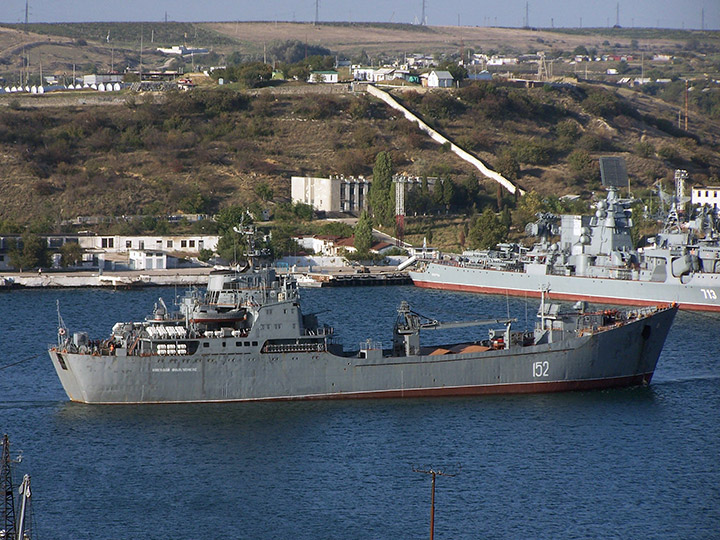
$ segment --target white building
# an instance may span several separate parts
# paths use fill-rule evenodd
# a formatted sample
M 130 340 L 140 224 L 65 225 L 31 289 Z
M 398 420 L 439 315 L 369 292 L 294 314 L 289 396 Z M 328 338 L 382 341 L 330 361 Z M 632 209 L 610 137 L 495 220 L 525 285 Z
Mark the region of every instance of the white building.
M 706 205 L 712 207 L 717 212 L 720 201 L 720 186 L 711 186 L 703 187 L 692 187 L 691 202 L 694 205 Z
M 317 211 L 334 212 L 346 212 L 357 213 L 367 209 L 367 195 L 371 183 L 362 177 L 357 178 L 351 177 L 332 176 L 328 178 L 302 177 L 291 177 L 291 193 L 293 202 L 299 202 L 310 205 Z
M 427 78 L 427 87 L 436 87 L 445 88 L 452 87 L 454 80 L 452 75 L 447 71 L 431 71 Z
M 106 235 L 93 235 L 91 236 L 78 236 L 77 240 L 83 250 L 99 250 L 111 253 L 128 252 L 132 250 L 147 250 L 169 252 L 181 252 L 190 255 L 197 255 L 203 249 L 215 251 L 220 236 L 212 235 L 194 235 L 180 236 L 158 235 L 136 236 Z
M 92 74 L 83 76 L 83 85 L 88 86 L 112 83 L 121 83 L 123 80 L 123 74 L 118 74 L 111 73 L 109 74 Z
M 139 270 L 168 269 L 168 260 L 167 253 L 160 251 L 134 250 L 129 250 L 129 263 L 130 269 Z
M 338 72 L 333 70 L 328 71 L 312 71 L 309 78 L 307 82 L 314 83 L 338 83 Z

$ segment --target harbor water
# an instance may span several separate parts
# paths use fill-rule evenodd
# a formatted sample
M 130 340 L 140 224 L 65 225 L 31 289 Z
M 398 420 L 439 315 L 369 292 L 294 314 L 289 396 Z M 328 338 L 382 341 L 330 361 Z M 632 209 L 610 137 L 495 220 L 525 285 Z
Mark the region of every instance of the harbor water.
M 114 322 L 143 319 L 159 295 L 170 305 L 176 291 L 170 287 L 134 291 L 82 290 L 17 290 L 0 294 L 0 433 L 9 433 L 13 458 L 22 450 L 23 459 L 12 471 L 16 486 L 25 473 L 32 475 L 34 538 L 79 540 L 235 538 L 274 539 L 374 539 L 427 538 L 429 534 L 431 479 L 413 469 L 440 469 L 455 476 L 436 477 L 435 535 L 436 539 L 617 538 L 710 539 L 720 536 L 720 316 L 680 311 L 649 388 L 554 394 L 425 399 L 139 406 L 90 406 L 68 402 L 45 350 L 57 337 L 56 299 L 70 331 L 89 330 L 91 339 L 107 337 Z M 538 300 L 418 289 L 402 286 L 302 290 L 303 309 L 332 326 L 347 349 L 370 337 L 389 345 L 396 306 L 405 298 L 417 312 L 445 321 L 513 316 L 521 328 L 534 322 Z M 421 337 L 428 345 L 486 336 L 487 327 L 428 332 Z

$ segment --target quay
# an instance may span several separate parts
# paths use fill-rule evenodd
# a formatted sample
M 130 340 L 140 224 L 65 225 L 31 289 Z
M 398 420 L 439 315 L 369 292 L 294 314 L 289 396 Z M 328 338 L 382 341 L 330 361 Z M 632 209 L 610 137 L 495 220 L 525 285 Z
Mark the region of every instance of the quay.
M 16 272 L 0 274 L 0 290 L 7 290 L 23 288 L 101 288 L 130 289 L 155 286 L 207 286 L 209 273 L 214 269 L 209 267 L 163 270 L 147 270 L 102 272 L 92 271 L 69 271 Z M 359 270 L 343 268 L 299 269 L 295 271 L 300 286 L 314 287 L 345 286 L 383 286 L 412 284 L 409 275 L 405 272 L 399 272 L 393 266 Z M 278 273 L 283 273 L 283 269 L 278 269 Z

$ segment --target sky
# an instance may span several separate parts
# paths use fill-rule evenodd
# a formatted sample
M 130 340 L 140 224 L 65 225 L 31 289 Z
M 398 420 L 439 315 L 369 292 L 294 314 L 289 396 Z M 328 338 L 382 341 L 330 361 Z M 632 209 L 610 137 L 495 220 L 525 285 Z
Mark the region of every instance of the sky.
M 704 29 L 720 30 L 720 0 L 526 0 L 424 0 L 427 25 L 499 26 L 520 27 L 526 25 L 526 5 L 528 25 L 536 27 L 605 27 L 617 24 L 619 11 L 619 24 L 624 27 L 648 27 L 702 29 L 704 16 Z M 182 22 L 225 21 L 281 21 L 310 22 L 315 20 L 316 0 L 28 0 L 29 22 L 144 21 L 159 21 L 166 20 Z M 319 0 L 318 21 L 418 23 L 422 18 L 423 0 Z M 0 22 L 24 23 L 26 0 L 0 0 Z

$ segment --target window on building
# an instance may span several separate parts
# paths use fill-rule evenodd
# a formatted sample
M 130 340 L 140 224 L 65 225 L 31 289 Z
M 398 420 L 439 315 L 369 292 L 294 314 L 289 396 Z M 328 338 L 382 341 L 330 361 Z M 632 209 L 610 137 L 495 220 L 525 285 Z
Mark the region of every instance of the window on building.
M 127 248 L 131 248 L 132 246 L 132 241 L 130 240 L 126 240 L 125 247 Z
M 195 240 L 190 240 L 189 243 L 189 247 L 194 248 L 195 246 Z
M 166 243 L 166 247 L 169 248 L 173 248 L 173 242 L 172 240 L 168 240 Z
M 104 248 L 113 248 L 114 246 L 114 238 L 102 238 L 101 241 L 101 247 Z
M 185 240 L 181 240 L 181 248 L 186 248 L 187 246 L 187 241 Z

